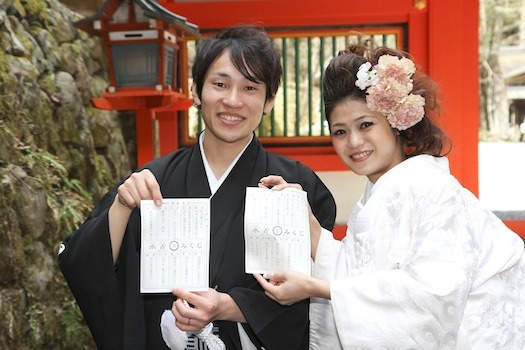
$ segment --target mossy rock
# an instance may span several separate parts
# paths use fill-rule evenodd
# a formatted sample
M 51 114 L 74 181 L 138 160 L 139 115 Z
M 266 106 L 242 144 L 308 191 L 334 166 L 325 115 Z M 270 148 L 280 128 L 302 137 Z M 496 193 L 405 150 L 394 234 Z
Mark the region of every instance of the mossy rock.
M 76 118 L 68 108 L 63 107 L 59 107 L 54 111 L 56 125 L 58 130 L 59 137 L 62 142 L 70 146 L 79 147 L 82 145 L 81 138 L 77 125 Z
M 16 80 L 9 69 L 8 59 L 6 54 L 3 48 L 0 52 L 0 91 L 3 95 L 0 101 L 7 100 L 7 96 L 5 96 L 6 92 L 9 91 L 8 87 L 14 85 L 16 82 Z M 0 109 L 0 114 L 2 112 Z
M 18 218 L 15 211 L 9 207 L 2 207 L 0 210 L 0 214 L 3 219 L 0 235 L 0 266 L 2 273 L 2 277 L 0 280 L 0 290 L 8 286 L 14 286 L 19 279 L 23 272 L 23 267 L 25 264 L 25 258 L 23 248 L 22 236 L 19 227 Z
M 45 73 L 39 77 L 38 82 L 39 87 L 49 96 L 51 97 L 53 95 L 57 92 L 57 88 L 54 81 L 54 74 L 49 72 Z
M 18 217 L 22 217 L 25 219 L 19 222 L 22 234 L 30 236 L 34 239 L 37 239 L 44 233 L 45 227 L 44 223 L 48 214 L 48 209 L 46 199 L 46 194 L 40 182 L 36 179 L 32 177 L 24 177 L 26 178 L 17 179 L 19 183 L 17 187 L 17 194 L 13 203 L 13 207 L 16 212 Z
M 47 11 L 46 11 L 48 7 L 46 1 L 42 0 L 19 0 L 25 9 L 27 14 L 27 19 L 30 21 L 40 23 L 44 23 L 48 20 Z
M 89 125 L 86 110 L 90 104 L 90 97 L 99 96 L 107 84 L 107 65 L 102 44 L 99 40 L 77 30 L 71 24 L 77 17 L 55 0 L 6 0 L 0 6 L 0 27 L 10 25 L 11 31 L 0 31 L 0 269 L 0 349 L 96 349 L 80 311 L 56 263 L 58 244 L 85 220 L 95 201 L 120 179 L 119 173 L 129 173 L 129 162 L 123 149 L 125 140 L 134 143 L 122 137 L 118 114 L 114 112 L 102 112 L 99 120 L 93 120 L 97 128 L 108 128 L 93 132 L 93 127 Z M 75 76 L 59 71 L 60 53 L 67 52 L 73 64 L 70 68 Z M 131 120 L 129 127 L 134 131 L 134 124 Z M 78 85 L 85 89 L 80 95 Z
M 94 141 L 94 145 L 96 149 L 106 149 L 108 146 L 111 139 L 111 130 L 112 130 L 110 126 L 111 122 L 111 116 L 104 111 L 94 108 L 87 108 L 86 110 L 88 117 L 89 127 Z
M 19 154 L 18 150 L 14 149 L 13 144 L 13 139 L 10 135 L 5 123 L 2 121 L 0 121 L 0 169 L 8 164 L 18 164 Z
M 5 349 L 13 349 L 22 350 L 27 349 L 22 340 L 26 330 L 26 324 L 23 311 L 21 311 L 26 309 L 27 303 L 24 290 L 20 288 L 8 288 L 4 289 L 0 289 L 0 315 L 3 315 L 0 319 L 0 348 Z
M 70 177 L 79 180 L 84 187 L 88 188 L 88 182 L 90 182 L 88 174 L 88 166 L 85 155 L 82 148 L 72 147 L 68 148 L 69 157 L 69 161 L 65 165 Z

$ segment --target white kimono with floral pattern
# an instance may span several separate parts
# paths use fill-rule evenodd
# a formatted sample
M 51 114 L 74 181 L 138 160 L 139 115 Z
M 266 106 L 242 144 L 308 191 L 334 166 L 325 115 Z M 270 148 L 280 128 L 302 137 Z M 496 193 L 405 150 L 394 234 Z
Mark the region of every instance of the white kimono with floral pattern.
M 317 349 L 513 349 L 525 349 L 525 264 L 523 240 L 509 229 L 450 174 L 447 159 L 424 155 L 410 158 L 387 172 L 373 185 L 369 182 L 365 192 L 356 206 L 348 222 L 347 236 L 341 241 L 335 240 L 330 232 L 323 229 L 316 256 L 314 272 L 315 277 L 331 281 L 331 300 L 312 298 L 310 310 L 310 349 Z

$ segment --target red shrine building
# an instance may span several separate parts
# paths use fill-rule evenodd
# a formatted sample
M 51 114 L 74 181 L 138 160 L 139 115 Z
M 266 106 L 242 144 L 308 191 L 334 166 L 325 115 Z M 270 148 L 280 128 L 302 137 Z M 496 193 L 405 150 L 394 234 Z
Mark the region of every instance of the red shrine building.
M 99 108 L 122 109 L 122 104 L 130 103 L 137 112 L 137 129 L 147 130 L 137 137 L 139 152 L 139 165 L 153 158 L 193 143 L 202 126 L 196 110 L 190 106 L 190 71 L 195 45 L 199 38 L 212 35 L 224 28 L 241 23 L 261 25 L 273 36 L 282 53 L 284 76 L 272 115 L 265 117 L 257 133 L 266 149 L 298 160 L 315 170 L 337 197 L 338 193 L 345 196 L 362 191 L 360 180 L 355 179 L 356 190 L 349 186 L 347 170 L 332 149 L 323 115 L 320 85 L 323 70 L 331 59 L 351 41 L 366 38 L 410 52 L 418 65 L 440 86 L 443 97 L 440 124 L 452 140 L 453 148 L 449 156 L 452 172 L 464 186 L 478 195 L 478 135 L 479 113 L 478 30 L 479 0 L 370 0 L 366 1 L 346 0 L 157 0 L 107 0 L 97 14 L 78 24 L 80 28 L 103 37 L 112 70 L 110 77 L 112 89 L 95 101 Z M 130 48 L 124 48 L 126 44 L 136 45 L 136 53 L 146 48 L 139 45 L 155 44 L 149 61 L 157 64 L 147 76 L 130 79 L 122 76 L 123 68 L 117 67 Z M 338 231 L 342 236 L 350 209 L 338 209 Z M 525 221 L 504 221 L 511 229 L 525 237 Z M 128 36 L 114 36 L 113 31 L 128 31 Z

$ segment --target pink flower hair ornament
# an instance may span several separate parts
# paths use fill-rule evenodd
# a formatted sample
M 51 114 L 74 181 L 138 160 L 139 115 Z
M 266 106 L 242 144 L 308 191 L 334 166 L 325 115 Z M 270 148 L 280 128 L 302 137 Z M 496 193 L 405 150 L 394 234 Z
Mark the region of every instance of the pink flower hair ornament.
M 373 67 L 370 62 L 366 62 L 361 65 L 358 70 L 355 85 L 362 90 L 366 90 L 366 97 L 367 107 L 371 110 L 383 114 L 389 122 L 392 128 L 399 130 L 406 130 L 421 121 L 424 116 L 424 110 L 425 100 L 422 96 L 411 93 L 413 89 L 412 75 L 415 73 L 415 65 L 409 58 L 401 58 L 387 54 L 379 57 L 377 65 Z

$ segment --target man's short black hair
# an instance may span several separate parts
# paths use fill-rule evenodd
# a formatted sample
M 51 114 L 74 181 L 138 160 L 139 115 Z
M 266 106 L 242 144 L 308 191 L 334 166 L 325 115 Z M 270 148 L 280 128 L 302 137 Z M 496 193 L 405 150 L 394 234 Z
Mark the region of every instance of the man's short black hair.
M 214 37 L 205 39 L 198 43 L 196 55 L 192 70 L 193 79 L 196 86 L 196 92 L 200 99 L 204 81 L 207 72 L 209 68 L 218 57 L 227 49 L 233 64 L 248 80 L 255 82 L 264 82 L 266 85 L 266 102 L 276 95 L 282 74 L 282 67 L 280 61 L 280 55 L 272 39 L 263 28 L 259 27 L 243 25 L 239 25 L 225 30 Z

